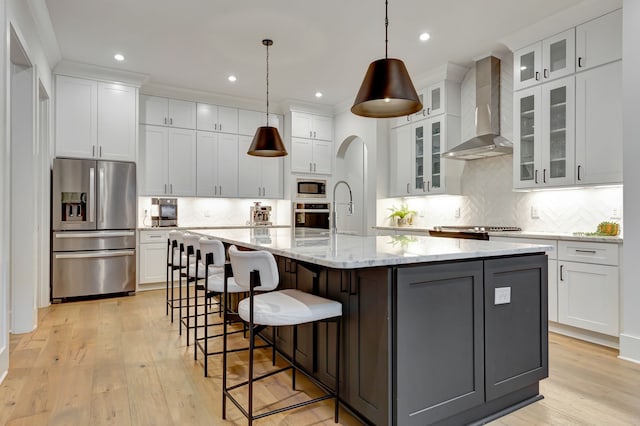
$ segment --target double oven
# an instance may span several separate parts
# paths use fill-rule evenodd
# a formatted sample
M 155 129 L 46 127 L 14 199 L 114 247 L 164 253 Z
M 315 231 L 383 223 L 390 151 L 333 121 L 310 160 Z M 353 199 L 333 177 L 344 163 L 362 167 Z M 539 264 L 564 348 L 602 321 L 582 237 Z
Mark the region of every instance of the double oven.
M 293 228 L 297 231 L 306 229 L 325 230 L 329 230 L 330 204 L 327 198 L 327 181 L 323 179 L 298 178 L 296 181 L 296 201 L 293 202 Z

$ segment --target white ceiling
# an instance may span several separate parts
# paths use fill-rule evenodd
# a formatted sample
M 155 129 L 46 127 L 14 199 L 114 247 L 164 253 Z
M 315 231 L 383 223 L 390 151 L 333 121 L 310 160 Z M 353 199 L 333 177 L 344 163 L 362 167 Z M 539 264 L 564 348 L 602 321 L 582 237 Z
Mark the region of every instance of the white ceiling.
M 265 49 L 261 43 L 262 38 L 272 38 L 275 44 L 270 50 L 270 99 L 275 102 L 287 99 L 332 105 L 354 98 L 369 63 L 384 56 L 384 0 L 261 0 L 45 0 L 63 59 L 149 74 L 151 83 L 254 99 L 265 99 Z M 447 62 L 470 66 L 473 59 L 490 51 L 506 50 L 498 40 L 582 1 L 580 0 L 391 0 L 389 4 L 389 56 L 403 59 L 414 79 Z M 431 34 L 431 40 L 425 43 L 418 41 L 418 35 L 425 30 Z M 127 59 L 121 63 L 114 62 L 113 55 L 120 51 Z M 235 74 L 239 80 L 233 84 L 227 81 L 228 74 Z M 317 90 L 325 95 L 320 101 L 313 96 Z

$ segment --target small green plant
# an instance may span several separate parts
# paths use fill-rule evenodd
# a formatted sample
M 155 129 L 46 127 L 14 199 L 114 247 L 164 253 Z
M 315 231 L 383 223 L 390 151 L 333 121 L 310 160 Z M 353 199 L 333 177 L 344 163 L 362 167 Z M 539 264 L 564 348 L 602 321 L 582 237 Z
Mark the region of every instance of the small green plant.
M 410 210 L 406 204 L 402 204 L 399 209 L 394 206 L 388 209 L 392 212 L 389 217 L 399 225 L 403 225 L 411 224 L 413 215 L 415 215 L 417 211 Z

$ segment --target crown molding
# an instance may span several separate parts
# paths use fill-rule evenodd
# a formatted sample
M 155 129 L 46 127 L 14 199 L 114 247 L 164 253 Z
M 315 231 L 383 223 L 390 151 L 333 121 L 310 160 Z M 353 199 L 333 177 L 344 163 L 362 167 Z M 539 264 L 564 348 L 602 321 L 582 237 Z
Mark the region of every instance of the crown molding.
M 115 82 L 139 87 L 149 79 L 149 75 L 135 72 L 121 70 L 95 65 L 70 61 L 62 59 L 56 66 L 53 71 L 56 74 L 88 78 L 110 82 Z

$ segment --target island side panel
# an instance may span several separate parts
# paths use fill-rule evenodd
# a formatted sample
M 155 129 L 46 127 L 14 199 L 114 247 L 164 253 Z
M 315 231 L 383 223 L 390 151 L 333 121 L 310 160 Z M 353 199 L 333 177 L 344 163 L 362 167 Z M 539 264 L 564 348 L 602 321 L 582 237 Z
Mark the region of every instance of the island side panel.
M 462 262 L 406 267 L 398 267 L 395 290 L 396 316 L 394 328 L 396 333 L 395 348 L 395 425 L 422 425 L 434 423 L 484 403 L 483 261 L 468 261 Z

